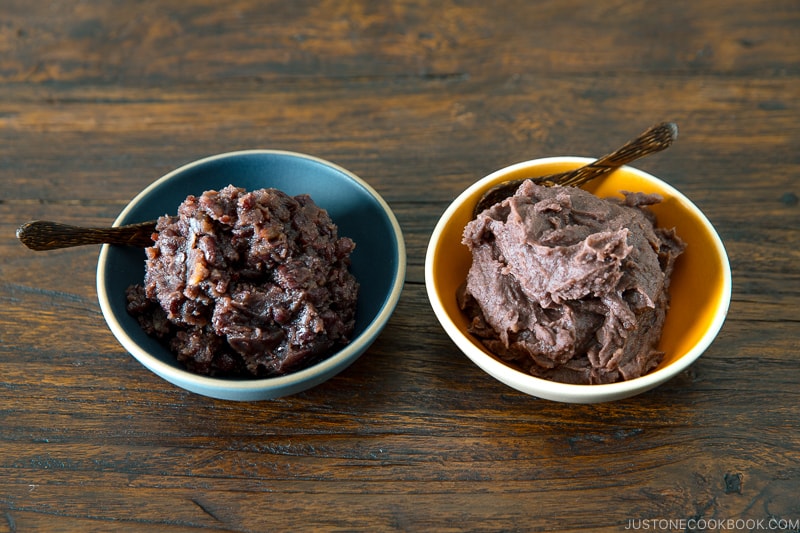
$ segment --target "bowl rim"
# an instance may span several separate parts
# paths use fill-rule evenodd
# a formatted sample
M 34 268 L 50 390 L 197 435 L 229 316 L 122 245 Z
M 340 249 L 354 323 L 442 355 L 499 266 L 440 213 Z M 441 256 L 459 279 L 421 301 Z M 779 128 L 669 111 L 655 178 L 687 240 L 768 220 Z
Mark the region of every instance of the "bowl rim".
M 706 228 L 713 241 L 716 255 L 720 258 L 722 269 L 722 299 L 705 333 L 691 349 L 679 359 L 667 366 L 631 380 L 605 384 L 582 385 L 557 382 L 537 377 L 515 369 L 488 355 L 474 345 L 472 340 L 457 327 L 444 308 L 436 284 L 435 267 L 437 250 L 443 232 L 453 215 L 472 197 L 486 189 L 501 177 L 519 170 L 557 163 L 584 164 L 592 162 L 595 158 L 575 156 L 552 156 L 519 162 L 497 170 L 473 183 L 450 203 L 439 219 L 433 231 L 427 248 L 425 262 L 425 283 L 429 301 L 438 320 L 445 331 L 462 352 L 478 366 L 497 379 L 516 389 L 541 398 L 565 402 L 584 403 L 625 398 L 652 388 L 668 380 L 687 368 L 709 347 L 720 331 L 729 310 L 732 290 L 732 279 L 729 259 L 721 238 L 705 214 L 679 190 L 653 175 L 631 166 L 622 166 L 625 171 L 654 182 L 690 211 Z
M 404 284 L 407 258 L 402 230 L 391 208 L 378 192 L 363 179 L 347 169 L 319 157 L 292 151 L 269 149 L 248 149 L 226 152 L 208 156 L 182 165 L 159 178 L 146 187 L 129 202 L 116 218 L 111 226 L 118 226 L 142 199 L 165 182 L 195 167 L 219 160 L 249 155 L 273 155 L 304 159 L 329 167 L 343 174 L 363 188 L 377 201 L 390 224 L 397 244 L 396 260 L 397 266 L 390 290 L 378 312 L 363 331 L 347 345 L 329 357 L 307 368 L 282 376 L 254 379 L 235 379 L 200 375 L 168 364 L 155 357 L 139 346 L 127 333 L 117 318 L 105 287 L 106 279 L 104 266 L 112 247 L 107 244 L 102 245 L 98 261 L 96 285 L 101 310 L 111 331 L 123 347 L 149 370 L 175 384 L 191 383 L 194 387 L 209 391 L 222 391 L 226 394 L 247 397 L 264 390 L 265 388 L 287 390 L 308 383 L 319 384 L 354 361 L 356 356 L 375 340 L 391 316 L 399 300 Z

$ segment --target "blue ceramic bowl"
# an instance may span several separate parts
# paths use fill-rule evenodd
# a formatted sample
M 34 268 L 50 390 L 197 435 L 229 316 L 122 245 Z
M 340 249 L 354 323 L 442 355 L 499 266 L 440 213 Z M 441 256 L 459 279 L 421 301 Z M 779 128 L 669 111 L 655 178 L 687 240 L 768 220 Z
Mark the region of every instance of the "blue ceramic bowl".
M 97 291 L 102 312 L 110 329 L 122 346 L 147 368 L 172 384 L 195 393 L 215 398 L 245 401 L 264 400 L 297 393 L 317 385 L 339 373 L 363 354 L 384 328 L 400 297 L 405 276 L 406 256 L 402 232 L 390 207 L 365 181 L 345 169 L 318 158 L 297 153 L 268 150 L 250 150 L 217 155 L 188 164 L 169 173 L 150 185 L 130 202 L 114 222 L 114 226 L 152 220 L 166 214 L 176 214 L 179 204 L 189 195 L 199 195 L 208 190 L 218 190 L 230 184 L 247 189 L 276 188 L 290 195 L 309 194 L 316 204 L 327 210 L 338 227 L 340 236 L 350 237 L 356 244 L 351 260 L 351 271 L 360 284 L 355 330 L 350 344 L 313 366 L 284 376 L 261 379 L 236 379 L 201 376 L 187 371 L 165 347 L 142 331 L 136 319 L 127 314 L 125 291 L 130 285 L 143 282 L 145 257 L 143 250 L 129 247 L 103 245 L 100 253 L 97 274 Z

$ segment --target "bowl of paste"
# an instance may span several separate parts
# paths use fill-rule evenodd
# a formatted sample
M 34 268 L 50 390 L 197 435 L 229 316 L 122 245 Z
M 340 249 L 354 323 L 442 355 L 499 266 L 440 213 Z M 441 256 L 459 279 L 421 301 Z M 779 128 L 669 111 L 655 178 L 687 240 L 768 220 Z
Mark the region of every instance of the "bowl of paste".
M 121 345 L 146 368 L 172 384 L 198 394 L 221 399 L 245 401 L 265 400 L 302 392 L 331 378 L 357 360 L 381 333 L 398 302 L 405 277 L 406 255 L 402 231 L 389 205 L 365 180 L 337 165 L 313 156 L 280 150 L 246 150 L 210 156 L 182 166 L 152 183 L 134 198 L 113 222 L 117 226 L 158 219 L 153 246 L 145 249 L 103 244 L 98 261 L 97 288 L 101 309 L 108 326 Z
M 428 297 L 440 324 L 459 349 L 489 375 L 518 390 L 548 400 L 576 403 L 594 403 L 631 397 L 660 385 L 688 367 L 709 347 L 724 323 L 731 297 L 731 268 L 721 238 L 705 215 L 682 193 L 660 179 L 627 165 L 578 189 L 570 187 L 540 187 L 527 182 L 515 195 L 473 218 L 473 209 L 481 195 L 494 185 L 510 179 L 541 176 L 571 170 L 593 160 L 579 157 L 552 157 L 519 163 L 497 171 L 471 185 L 446 208 L 431 236 L 426 255 L 425 275 Z

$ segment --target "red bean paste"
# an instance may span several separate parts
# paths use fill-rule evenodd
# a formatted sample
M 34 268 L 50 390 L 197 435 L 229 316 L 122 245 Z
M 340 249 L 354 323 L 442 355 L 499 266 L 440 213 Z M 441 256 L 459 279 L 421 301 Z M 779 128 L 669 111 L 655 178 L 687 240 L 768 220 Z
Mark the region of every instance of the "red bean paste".
M 144 284 L 128 288 L 128 309 L 148 334 L 162 340 L 188 370 L 200 374 L 216 376 L 269 377 L 295 371 L 317 362 L 335 348 L 347 344 L 354 329 L 358 284 L 348 269 L 355 244 L 347 237 L 338 238 L 337 228 L 326 211 L 318 207 L 308 195 L 290 196 L 273 188 L 249 192 L 231 185 L 219 191 L 207 191 L 198 197 L 190 196 L 180 205 L 177 216 L 162 216 L 157 222 L 154 246 L 146 249 L 146 269 Z
M 673 230 L 656 228 L 654 214 L 646 206 L 661 202 L 661 196 L 624 192 L 625 200 L 603 199 L 575 187 L 545 187 L 526 181 L 514 195 L 484 211 L 466 226 L 462 241 L 472 251 L 472 263 L 466 283 L 459 291 L 459 304 L 471 320 L 470 330 L 491 352 L 524 371 L 549 380 L 578 384 L 610 383 L 640 377 L 658 366 L 665 354 L 657 349 L 669 303 L 669 281 L 676 259 L 686 247 Z

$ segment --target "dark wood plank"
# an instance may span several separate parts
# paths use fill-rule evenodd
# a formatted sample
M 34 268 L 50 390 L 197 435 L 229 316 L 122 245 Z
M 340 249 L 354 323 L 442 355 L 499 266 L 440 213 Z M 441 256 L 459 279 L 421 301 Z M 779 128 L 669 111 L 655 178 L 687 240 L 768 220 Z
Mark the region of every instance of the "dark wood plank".
M 651 529 L 692 529 L 687 520 L 739 520 L 800 530 L 800 460 L 797 338 L 800 331 L 800 222 L 799 5 L 794 1 L 601 2 L 586 1 L 284 2 L 143 0 L 139 2 L 5 0 L 0 10 L 0 530 L 114 531 L 148 529 L 171 531 L 359 530 L 380 531 L 620 531 L 654 519 Z M 273 148 L 311 153 L 339 164 L 366 178 L 391 205 L 405 233 L 409 266 L 402 298 L 387 328 L 363 358 L 337 377 L 307 392 L 263 403 L 223 402 L 186 393 L 149 373 L 119 346 L 102 320 L 95 289 L 96 246 L 35 254 L 15 241 L 16 226 L 37 217 L 90 226 L 108 224 L 140 189 L 172 169 L 206 155 L 246 148 Z M 436 221 L 452 199 L 476 179 L 516 161 L 554 155 L 601 155 L 651 124 L 674 119 L 682 130 L 675 146 L 636 165 L 681 188 L 705 212 L 723 237 L 734 272 L 732 309 L 718 338 L 697 363 L 665 385 L 635 398 L 601 405 L 567 405 L 530 398 L 491 379 L 460 353 L 440 328 L 427 301 L 423 276 L 425 249 Z

